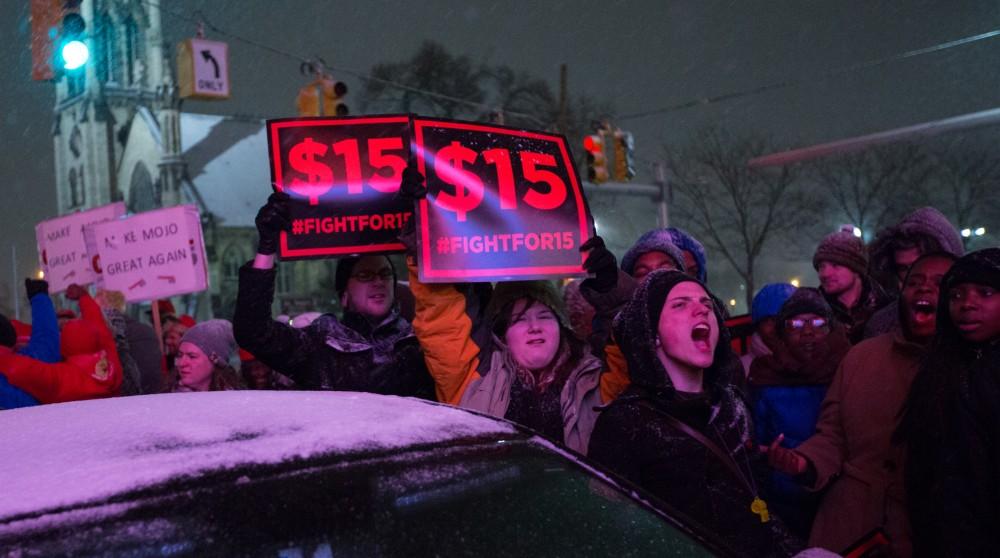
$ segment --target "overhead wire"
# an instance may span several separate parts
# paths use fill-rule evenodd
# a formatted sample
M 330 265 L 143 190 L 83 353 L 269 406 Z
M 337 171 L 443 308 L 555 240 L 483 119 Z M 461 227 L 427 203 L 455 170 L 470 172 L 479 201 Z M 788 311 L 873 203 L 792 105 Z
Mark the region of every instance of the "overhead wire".
M 734 92 L 708 97 L 693 99 L 656 109 L 641 111 L 619 115 L 617 120 L 629 120 L 684 110 L 698 106 L 703 106 L 755 95 L 769 91 L 790 87 L 819 79 L 827 79 L 861 70 L 880 66 L 889 63 L 941 51 L 1000 36 L 1000 28 L 986 32 L 926 47 L 903 52 L 877 59 L 865 61 L 828 70 L 805 78 L 785 80 Z
M 153 0 L 140 0 L 146 5 L 178 19 L 201 25 L 220 35 L 231 38 L 243 43 L 296 61 L 300 63 L 315 63 L 317 59 L 302 56 L 240 35 L 221 28 L 210 22 L 201 12 L 197 12 L 199 17 L 194 17 L 168 9 Z M 353 76 L 362 80 L 374 82 L 402 90 L 433 98 L 488 110 L 495 110 L 494 105 L 452 96 L 437 92 L 411 86 L 391 80 L 376 77 L 359 70 L 338 66 L 331 66 L 324 64 L 325 68 L 336 72 Z M 530 119 L 537 122 L 542 123 L 538 118 L 530 114 L 507 110 L 503 110 L 503 114 Z

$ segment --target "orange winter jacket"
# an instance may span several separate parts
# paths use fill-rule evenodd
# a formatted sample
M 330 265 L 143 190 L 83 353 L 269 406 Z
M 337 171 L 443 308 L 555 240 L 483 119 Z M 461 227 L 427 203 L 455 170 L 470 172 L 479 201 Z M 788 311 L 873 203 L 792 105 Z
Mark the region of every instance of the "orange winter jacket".
M 97 334 L 98 344 L 97 351 L 85 353 L 65 355 L 62 362 L 51 364 L 18 354 L 8 347 L 0 347 L 0 372 L 6 376 L 9 382 L 25 391 L 42 403 L 54 403 L 106 397 L 117 395 L 122 381 L 122 368 L 112 334 L 97 303 L 88 295 L 84 295 L 79 301 L 82 318 Z

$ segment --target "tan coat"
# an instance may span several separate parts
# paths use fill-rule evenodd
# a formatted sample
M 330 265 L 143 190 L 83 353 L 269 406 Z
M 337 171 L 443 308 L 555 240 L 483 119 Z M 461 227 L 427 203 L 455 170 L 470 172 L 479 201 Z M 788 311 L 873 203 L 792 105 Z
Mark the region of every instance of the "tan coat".
M 850 350 L 841 363 L 822 405 L 816 433 L 796 449 L 811 461 L 817 472 L 816 490 L 827 488 L 812 529 L 809 543 L 839 553 L 875 528 L 882 527 L 893 542 L 893 556 L 911 556 L 911 539 L 905 504 L 903 468 L 904 448 L 892 444 L 891 439 L 924 351 L 924 347 L 907 341 L 897 332 L 882 335 L 862 342 Z

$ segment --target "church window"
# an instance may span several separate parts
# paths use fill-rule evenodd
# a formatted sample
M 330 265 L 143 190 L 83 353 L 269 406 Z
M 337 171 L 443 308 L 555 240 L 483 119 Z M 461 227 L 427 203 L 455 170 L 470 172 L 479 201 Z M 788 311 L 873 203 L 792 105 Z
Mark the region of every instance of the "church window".
M 222 265 L 223 279 L 228 280 L 237 280 L 239 276 L 239 269 L 246 261 L 243 251 L 238 246 L 229 246 L 224 253 Z

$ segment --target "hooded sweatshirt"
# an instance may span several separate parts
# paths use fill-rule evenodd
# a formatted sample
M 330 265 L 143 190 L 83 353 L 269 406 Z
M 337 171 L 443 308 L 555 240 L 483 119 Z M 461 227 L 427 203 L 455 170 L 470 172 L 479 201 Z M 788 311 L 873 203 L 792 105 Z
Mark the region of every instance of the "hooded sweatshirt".
M 877 311 L 872 315 L 865 327 L 864 338 L 871 338 L 898 329 L 900 324 L 899 319 L 897 278 L 895 272 L 894 254 L 899 240 L 904 239 L 915 242 L 922 252 L 944 251 L 958 257 L 964 255 L 964 245 L 958 231 L 942 213 L 933 207 L 924 207 L 913 212 L 902 219 L 899 223 L 880 232 L 869 247 L 870 273 L 873 279 L 879 282 L 886 292 L 897 300 Z M 922 236 L 926 241 L 920 242 Z
M 759 489 L 763 486 L 764 466 L 752 436 L 752 418 L 742 398 L 729 381 L 737 359 L 731 350 L 728 332 L 722 327 L 723 317 L 717 303 L 713 309 L 720 331 L 712 365 L 704 371 L 703 390 L 701 394 L 685 394 L 676 390 L 656 353 L 659 314 L 670 290 L 679 283 L 696 280 L 678 271 L 655 271 L 648 276 L 614 322 L 615 335 L 627 360 L 631 384 L 621 396 L 605 408 L 598 419 L 591 440 L 590 457 L 649 491 L 671 508 L 678 510 L 693 522 L 720 536 L 720 541 L 737 555 L 761 557 L 793 555 L 800 545 L 773 513 L 765 524 L 749 508 L 755 497 L 767 498 Z M 680 421 L 701 433 L 729 455 L 739 471 L 739 476 L 706 446 L 674 426 L 668 416 Z

